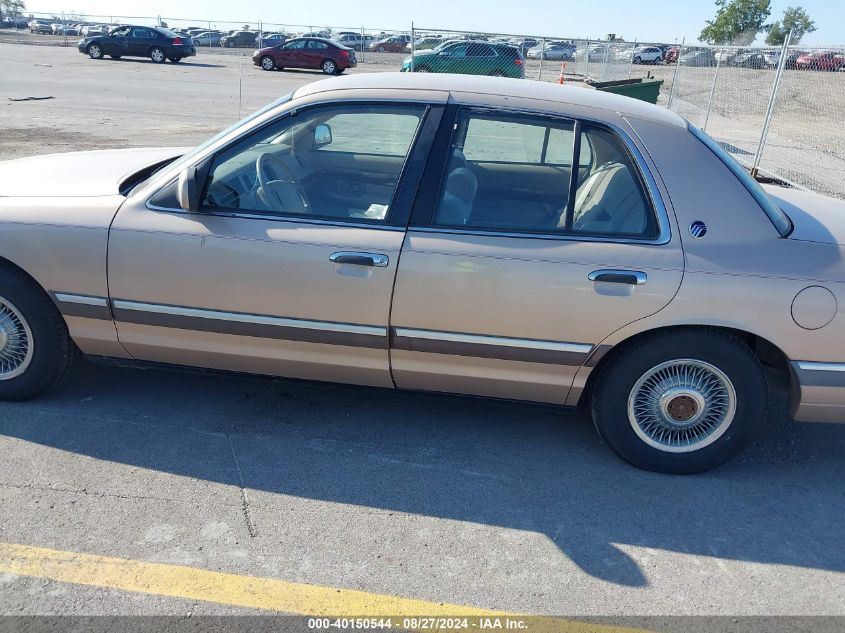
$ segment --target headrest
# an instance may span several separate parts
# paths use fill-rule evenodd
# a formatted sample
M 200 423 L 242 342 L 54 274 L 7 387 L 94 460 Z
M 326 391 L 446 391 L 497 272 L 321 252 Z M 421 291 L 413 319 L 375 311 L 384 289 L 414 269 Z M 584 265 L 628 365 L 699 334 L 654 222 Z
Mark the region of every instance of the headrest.
M 446 191 L 468 203 L 474 199 L 477 189 L 477 179 L 474 173 L 466 168 L 456 168 L 449 174 L 446 185 Z

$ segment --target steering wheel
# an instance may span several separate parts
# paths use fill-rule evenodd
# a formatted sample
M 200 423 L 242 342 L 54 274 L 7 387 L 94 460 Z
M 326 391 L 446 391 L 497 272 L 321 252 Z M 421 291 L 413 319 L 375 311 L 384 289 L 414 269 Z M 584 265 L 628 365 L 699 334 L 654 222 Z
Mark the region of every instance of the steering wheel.
M 259 186 L 258 194 L 268 206 L 273 206 L 274 210 L 309 213 L 311 208 L 305 191 L 292 171 L 283 161 L 274 154 L 269 152 L 263 152 L 256 160 L 256 173 Z M 268 171 L 277 177 L 270 181 L 266 175 Z M 291 196 L 292 192 L 295 197 Z

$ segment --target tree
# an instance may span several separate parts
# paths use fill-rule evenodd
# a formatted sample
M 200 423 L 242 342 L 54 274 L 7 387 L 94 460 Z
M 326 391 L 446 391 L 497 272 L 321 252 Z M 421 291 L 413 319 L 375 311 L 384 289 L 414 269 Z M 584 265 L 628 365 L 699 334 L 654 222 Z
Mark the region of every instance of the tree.
M 798 44 L 803 36 L 816 30 L 815 24 L 809 17 L 805 10 L 800 7 L 789 7 L 785 10 L 781 21 L 777 21 L 765 27 L 768 32 L 766 39 L 766 43 L 773 46 L 778 46 L 783 44 L 790 31 L 794 31 L 790 44 Z
M 715 18 L 707 21 L 707 25 L 700 34 L 699 39 L 710 44 L 747 46 L 753 42 L 759 32 L 764 29 L 764 24 L 771 12 L 770 0 L 716 0 L 717 12 Z
M 11 17 L 16 18 L 21 16 L 26 7 L 24 0 L 0 0 L 0 20 L 4 17 Z

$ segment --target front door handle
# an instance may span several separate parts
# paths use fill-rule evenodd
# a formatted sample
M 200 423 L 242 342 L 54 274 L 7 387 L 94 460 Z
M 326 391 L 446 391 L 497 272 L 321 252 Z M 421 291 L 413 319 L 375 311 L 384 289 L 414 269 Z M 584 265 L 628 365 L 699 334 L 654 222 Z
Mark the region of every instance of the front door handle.
M 647 273 L 638 271 L 611 269 L 601 269 L 591 272 L 588 276 L 588 280 L 596 282 L 618 283 L 632 285 L 644 285 L 647 281 Z
M 348 264 L 373 267 L 387 267 L 389 262 L 388 256 L 383 254 L 360 252 L 341 251 L 332 253 L 329 258 L 331 262 L 339 264 Z

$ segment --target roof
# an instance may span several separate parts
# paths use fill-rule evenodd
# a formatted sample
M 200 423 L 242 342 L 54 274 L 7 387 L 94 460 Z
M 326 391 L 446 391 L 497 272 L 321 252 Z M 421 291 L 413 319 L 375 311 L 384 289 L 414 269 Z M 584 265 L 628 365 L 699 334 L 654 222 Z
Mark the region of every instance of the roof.
M 397 90 L 416 90 L 470 93 L 510 97 L 565 104 L 613 111 L 623 116 L 631 116 L 679 126 L 686 126 L 685 120 L 681 116 L 665 108 L 628 97 L 574 86 L 561 86 L 557 84 L 521 79 L 438 73 L 371 72 L 355 74 L 318 81 L 304 86 L 295 92 L 294 98 L 327 91 L 364 89 Z M 538 103 L 538 109 L 544 108 Z

